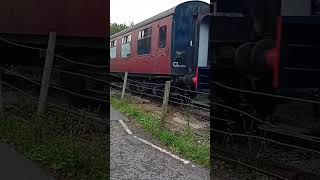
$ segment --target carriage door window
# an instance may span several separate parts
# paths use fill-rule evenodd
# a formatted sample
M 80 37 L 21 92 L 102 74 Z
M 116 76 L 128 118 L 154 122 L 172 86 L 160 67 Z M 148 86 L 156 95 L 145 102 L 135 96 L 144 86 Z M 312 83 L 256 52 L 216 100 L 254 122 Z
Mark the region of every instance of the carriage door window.
M 131 56 L 131 35 L 126 35 L 128 36 L 124 36 L 122 39 L 122 43 L 121 56 L 122 58 L 126 58 Z
M 111 41 L 110 44 L 110 59 L 115 59 L 116 57 L 116 52 L 117 40 L 113 40 L 115 41 Z
M 166 46 L 166 40 L 167 26 L 162 26 L 161 28 L 160 26 L 159 33 L 159 48 L 165 48 Z
M 139 30 L 138 39 L 138 50 L 137 54 L 140 55 L 149 54 L 151 49 L 151 27 L 149 28 L 144 29 L 140 31 Z
M 199 38 L 198 51 L 198 67 L 207 67 L 208 65 L 208 50 L 209 40 L 208 42 L 209 36 L 209 23 L 208 19 L 204 19 L 200 24 Z

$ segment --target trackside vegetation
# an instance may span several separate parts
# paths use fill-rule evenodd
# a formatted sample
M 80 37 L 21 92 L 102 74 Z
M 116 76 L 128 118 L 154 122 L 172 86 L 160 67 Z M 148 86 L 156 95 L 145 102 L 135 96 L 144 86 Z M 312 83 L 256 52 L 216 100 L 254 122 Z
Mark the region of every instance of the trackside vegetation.
M 46 170 L 48 174 L 58 179 L 69 179 L 90 180 L 94 179 L 101 180 L 107 179 L 109 170 L 107 166 L 108 158 L 107 154 L 109 154 L 107 146 L 108 144 L 108 139 L 106 134 L 93 132 L 93 130 L 89 128 L 85 128 L 84 124 L 80 123 L 83 119 L 62 114 L 56 113 L 46 114 L 47 118 L 40 121 L 33 118 L 22 115 L 22 113 L 18 113 L 6 108 L 7 115 L 2 116 L 0 119 L 0 142 L 12 145 L 14 149 L 21 153 L 27 158 L 35 162 L 41 166 Z M 91 137 L 86 139 L 85 136 Z
M 116 97 L 111 97 L 111 105 L 116 109 L 130 118 L 143 127 L 145 131 L 157 139 L 166 146 L 170 148 L 170 150 L 181 155 L 185 158 L 189 160 L 200 164 L 206 167 L 209 167 L 210 157 L 210 148 L 209 143 L 197 143 L 191 129 L 187 130 L 183 133 L 175 133 L 169 130 L 163 126 L 159 118 L 155 116 L 146 110 L 136 105 L 130 98 L 126 98 L 122 101 Z

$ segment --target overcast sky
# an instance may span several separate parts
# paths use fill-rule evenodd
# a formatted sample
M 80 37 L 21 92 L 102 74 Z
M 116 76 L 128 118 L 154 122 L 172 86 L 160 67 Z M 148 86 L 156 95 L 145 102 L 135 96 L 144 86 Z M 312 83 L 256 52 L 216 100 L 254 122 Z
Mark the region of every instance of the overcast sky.
M 131 21 L 135 24 L 136 24 L 151 17 L 160 13 L 188 0 L 111 0 L 110 3 L 110 20 L 112 24 L 113 22 L 120 23 L 126 23 L 128 26 Z M 210 0 L 201 0 L 208 3 L 210 3 Z

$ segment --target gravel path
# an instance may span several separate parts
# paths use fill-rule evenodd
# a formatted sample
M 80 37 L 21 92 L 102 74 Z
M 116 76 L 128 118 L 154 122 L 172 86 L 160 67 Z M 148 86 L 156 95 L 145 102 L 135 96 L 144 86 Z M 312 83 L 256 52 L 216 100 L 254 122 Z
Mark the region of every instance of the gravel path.
M 209 169 L 206 169 L 192 163 L 186 164 L 179 160 L 149 145 L 144 143 L 133 136 L 141 138 L 159 147 L 166 149 L 157 142 L 146 135 L 141 128 L 136 127 L 133 122 L 127 119 L 112 108 L 110 109 L 111 131 L 110 133 L 111 137 L 111 152 L 110 157 L 111 179 L 163 179 L 161 180 L 169 179 L 204 180 L 210 179 L 210 174 Z M 126 124 L 133 134 L 128 134 L 119 121 L 120 118 Z M 215 178 L 211 177 L 211 179 L 219 179 Z

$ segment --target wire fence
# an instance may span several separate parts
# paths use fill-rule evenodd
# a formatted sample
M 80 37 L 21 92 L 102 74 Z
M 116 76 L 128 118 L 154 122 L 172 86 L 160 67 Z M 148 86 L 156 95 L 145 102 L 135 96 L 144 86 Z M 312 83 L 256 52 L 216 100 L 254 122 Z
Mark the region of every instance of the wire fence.
M 54 136 L 72 139 L 74 144 L 78 142 L 81 146 L 85 146 L 93 153 L 99 152 L 96 156 L 101 159 L 106 159 L 108 152 L 106 153 L 109 117 L 104 116 L 109 109 L 103 109 L 109 101 L 109 84 L 112 90 L 119 92 L 121 98 L 126 98 L 127 95 L 134 95 L 147 102 L 153 101 L 159 108 L 160 116 L 166 123 L 177 124 L 168 120 L 168 116 L 176 117 L 182 115 L 189 126 L 191 124 L 210 123 L 212 155 L 213 161 L 219 160 L 228 162 L 232 171 L 232 179 L 291 179 L 301 175 L 294 172 L 301 172 L 316 176 L 320 174 L 318 165 L 311 165 L 313 160 L 320 159 L 320 138 L 313 134 L 305 134 L 290 130 L 285 130 L 278 124 L 259 117 L 253 112 L 236 105 L 216 100 L 205 103 L 203 99 L 209 99 L 210 93 L 191 90 L 166 83 L 142 82 L 129 76 L 113 75 L 108 76 L 108 65 L 104 66 L 88 63 L 84 60 L 74 60 L 52 52 L 46 49 L 24 45 L 0 37 L 0 41 L 17 47 L 45 52 L 47 56 L 52 56 L 54 62 L 58 60 L 49 70 L 53 72 L 49 82 L 45 82 L 28 75 L 23 71 L 15 66 L 9 66 L 1 65 L 0 70 L 0 110 L 3 121 L 13 118 L 18 122 L 22 122 L 26 127 L 32 127 L 36 130 L 32 137 L 39 142 L 44 141 L 44 134 L 48 133 Z M 316 94 L 313 99 L 292 97 L 275 94 L 245 90 L 231 87 L 220 82 L 212 82 L 215 88 L 220 88 L 229 93 L 285 100 L 292 102 L 297 102 L 315 106 L 320 104 Z M 39 113 L 40 98 L 45 98 L 44 111 Z M 41 97 L 41 91 L 48 83 L 48 96 Z M 37 76 L 41 78 L 47 69 L 39 66 L 39 70 L 44 73 Z M 317 127 L 319 120 L 315 119 L 311 126 Z M 202 96 L 205 98 L 197 100 L 194 96 Z M 304 120 L 304 124 L 312 123 Z M 71 68 L 73 63 L 77 68 Z M 241 128 L 245 131 L 236 131 Z M 89 71 L 92 67 L 95 71 Z
M 211 101 L 210 104 L 213 110 L 215 116 L 222 116 L 218 117 L 211 116 L 213 126 L 211 126 L 211 134 L 214 138 L 213 144 L 215 153 L 213 153 L 214 159 L 218 159 L 232 163 L 235 169 L 240 166 L 248 168 L 245 169 L 257 169 L 254 171 L 267 175 L 272 179 L 318 179 L 320 175 L 319 166 L 312 163 L 320 158 L 320 146 L 319 137 L 311 134 L 307 135 L 299 129 L 295 123 L 291 123 L 295 120 L 291 117 L 288 121 L 284 121 L 281 116 L 276 119 L 267 120 L 266 118 L 258 117 L 258 115 L 247 109 L 239 107 L 238 105 L 221 101 L 215 101 Z M 259 98 L 259 104 L 266 104 L 272 100 L 276 106 L 278 101 L 287 106 L 290 103 L 301 103 L 304 105 L 316 105 L 320 102 L 315 100 L 317 96 L 310 98 L 300 98 L 268 93 L 247 90 L 231 87 L 220 82 L 211 82 L 215 90 L 220 89 L 220 93 L 231 94 L 235 97 L 237 95 L 254 99 Z M 307 114 L 300 120 L 306 125 L 314 122 L 319 124 L 320 121 L 314 117 L 307 119 Z M 294 110 L 289 108 L 285 114 L 296 114 Z M 227 110 L 228 116 L 223 116 L 222 110 Z M 254 176 L 246 179 L 254 179 L 258 177 Z M 230 115 L 230 113 L 237 114 L 237 116 Z M 286 100 L 286 103 L 278 100 Z M 244 172 L 243 168 L 239 173 Z M 240 128 L 244 131 L 239 131 Z M 233 179 L 240 179 L 238 177 Z
M 174 86 L 170 86 L 170 99 L 164 100 L 165 84 L 158 83 L 140 82 L 127 77 L 127 83 L 124 87 L 125 76 L 115 75 L 120 79 L 118 83 L 112 82 L 111 88 L 120 92 L 125 92 L 143 99 L 156 99 L 159 106 L 163 106 L 165 100 L 169 103 L 169 107 L 174 107 L 174 110 L 165 113 L 173 116 L 178 113 L 188 117 L 192 116 L 199 121 L 211 121 L 210 128 L 212 141 L 211 145 L 214 149 L 211 153 L 213 163 L 218 160 L 230 163 L 231 174 L 228 178 L 235 179 L 284 179 L 307 178 L 316 178 L 320 176 L 319 166 L 312 164 L 313 160 L 320 159 L 320 146 L 319 136 L 300 134 L 293 129 L 290 131 L 283 130 L 281 126 L 271 121 L 262 118 L 253 113 L 234 104 L 229 104 L 222 101 L 210 101 L 210 103 L 197 102 L 193 97 L 186 95 L 188 93 L 194 93 L 198 95 L 205 95 L 208 99 L 211 93 L 193 91 Z M 219 82 L 212 82 L 212 84 L 234 94 L 238 93 L 255 95 L 270 98 L 313 104 L 317 105 L 320 101 L 312 99 L 300 98 L 260 92 L 244 90 L 230 87 Z M 225 111 L 231 116 L 220 116 L 222 111 Z M 295 142 L 296 138 L 302 139 L 299 143 Z M 157 92 L 155 91 L 155 87 L 161 87 Z M 233 131 L 236 129 L 242 129 L 245 131 Z M 271 129 L 277 129 L 278 131 L 271 131 Z M 167 120 L 166 123 L 174 123 Z M 225 124 L 222 127 L 217 124 Z M 167 116 L 162 113 L 161 116 Z M 230 115 L 231 114 L 236 114 L 236 116 Z M 212 113 L 219 111 L 219 113 Z
M 94 73 L 107 74 L 109 66 L 104 66 L 86 63 L 90 60 L 75 60 L 63 56 L 46 49 L 26 45 L 8 40 L 4 38 L 0 37 L 0 41 L 9 45 L 12 50 L 18 50 L 17 47 L 32 51 L 36 50 L 46 52 L 46 65 L 51 56 L 53 63 L 57 60 L 60 62 L 48 67 L 46 66 L 42 67 L 38 64 L 26 66 L 17 65 L 13 64 L 0 66 L 0 97 L 1 119 L 3 126 L 1 130 L 7 130 L 0 135 L 8 139 L 24 131 L 28 132 L 25 137 L 11 139 L 17 146 L 26 142 L 30 141 L 30 144 L 34 144 L 40 147 L 49 146 L 48 151 L 52 148 L 59 147 L 65 151 L 63 155 L 71 158 L 79 158 L 73 163 L 84 163 L 80 170 L 75 167 L 68 167 L 56 169 L 56 177 L 66 177 L 70 176 L 74 178 L 80 174 L 76 172 L 81 171 L 83 176 L 89 179 L 104 179 L 108 177 L 108 161 L 109 119 L 108 115 L 109 93 L 109 82 L 103 75 L 99 76 Z M 12 134 L 7 133 L 9 127 L 3 125 L 16 122 L 17 131 L 10 130 Z M 61 155 L 56 151 L 52 151 L 52 154 L 46 155 L 57 157 Z M 43 78 L 48 71 L 51 76 L 47 82 Z M 80 71 L 92 68 L 96 68 L 93 74 L 85 71 Z M 48 88 L 45 96 L 40 92 L 44 91 L 46 84 Z M 27 60 L 36 62 L 42 59 L 30 59 Z M 27 152 L 26 145 L 19 147 Z M 39 106 L 42 106 L 43 111 L 39 111 Z M 36 76 L 41 77 L 42 81 L 36 78 Z M 85 156 L 91 158 L 84 160 Z M 44 99 L 44 104 L 39 103 Z M 64 163 L 62 162 L 50 162 L 53 163 Z M 12 59 L 12 61 L 17 61 L 17 59 Z M 38 157 L 44 159 L 46 157 Z M 52 161 L 57 160 L 53 158 Z
M 183 121 L 199 121 L 208 122 L 205 124 L 209 125 L 210 115 L 210 108 L 209 103 L 205 104 L 199 100 L 191 99 L 190 92 L 194 93 L 197 95 L 209 95 L 209 93 L 199 92 L 181 88 L 180 87 L 172 86 L 166 88 L 166 83 L 159 83 L 145 82 L 136 80 L 128 75 L 126 79 L 124 75 L 116 75 L 110 74 L 114 78 L 110 85 L 112 89 L 116 91 L 121 92 L 123 97 L 127 95 L 133 95 L 142 99 L 146 99 L 148 102 L 151 101 L 159 107 L 158 111 L 162 112 L 160 116 L 163 118 L 168 115 L 173 117 L 181 115 L 183 116 Z M 166 100 L 165 96 L 167 92 L 169 96 Z M 169 88 L 169 92 L 164 91 Z M 165 123 L 174 123 L 169 121 L 168 121 Z M 126 81 L 126 85 L 124 87 L 125 80 Z M 168 108 L 168 111 L 164 110 Z

